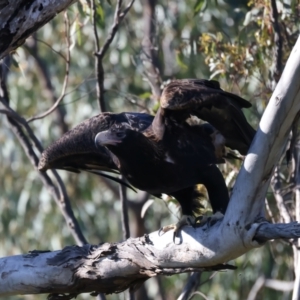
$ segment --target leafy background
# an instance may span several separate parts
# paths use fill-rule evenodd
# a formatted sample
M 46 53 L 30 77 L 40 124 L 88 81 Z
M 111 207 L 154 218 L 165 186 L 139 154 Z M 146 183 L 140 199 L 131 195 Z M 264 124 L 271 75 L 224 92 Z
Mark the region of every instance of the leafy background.
M 275 54 L 278 45 L 274 41 L 275 34 L 272 14 L 271 1 L 235 1 L 231 0 L 199 1 L 148 1 L 136 0 L 120 26 L 116 35 L 103 60 L 105 96 L 105 103 L 109 112 L 142 111 L 154 113 L 158 106 L 158 99 L 149 83 L 153 77 L 152 66 L 156 68 L 155 79 L 158 86 L 173 78 L 207 78 L 219 80 L 223 89 L 236 93 L 249 100 L 253 106 L 245 112 L 250 123 L 256 128 L 278 79 L 273 67 L 278 60 Z M 65 76 L 66 58 L 69 48 L 71 61 L 66 92 L 56 111 L 44 118 L 29 123 L 34 132 L 45 147 L 57 139 L 67 130 L 100 111 L 96 94 L 95 57 L 95 45 L 92 8 L 89 1 L 81 0 L 42 28 L 12 55 L 8 84 L 12 108 L 26 119 L 45 111 L 51 106 L 61 93 Z M 6 118 L 2 115 L 0 119 L 0 256 L 21 254 L 35 249 L 44 250 L 56 250 L 75 243 L 62 214 L 38 176 L 9 127 Z M 251 298 L 251 293 L 260 279 L 264 278 L 289 283 L 294 280 L 294 263 L 296 256 L 289 241 L 274 241 L 244 255 L 233 262 L 239 268 L 235 271 L 202 274 L 199 290 L 209 299 L 290 299 L 292 290 L 282 291 L 264 286 Z M 123 239 L 120 204 L 117 185 L 87 173 L 75 174 L 59 171 L 67 188 L 75 215 L 89 243 L 96 244 L 102 241 L 117 242 Z M 131 236 L 139 236 L 145 232 L 155 231 L 163 225 L 176 221 L 180 214 L 176 202 L 171 199 L 156 199 L 141 218 L 141 206 L 138 201 L 143 195 L 128 191 Z M 276 1 L 279 14 L 278 19 L 282 41 L 282 55 L 279 59 L 283 67 L 299 33 L 299 2 L 292 1 Z M 140 292 L 136 294 L 136 299 L 177 299 L 189 275 L 183 274 L 170 277 L 153 278 L 147 281 Z M 110 31 L 114 16 L 115 1 L 95 2 L 97 30 L 101 47 Z M 280 190 L 284 196 L 284 202 L 292 218 L 295 218 L 295 185 L 289 168 L 283 159 L 279 167 Z M 271 188 L 265 201 L 268 205 L 268 219 L 282 222 L 282 216 Z M 238 161 L 220 166 L 230 189 L 232 187 L 239 168 Z M 150 40 L 155 61 L 151 61 L 145 52 L 144 43 Z M 45 295 L 7 297 L 7 299 L 45 299 Z M 106 299 L 125 299 L 125 294 L 108 295 Z M 147 26 L 153 26 L 150 35 L 145 34 Z M 90 295 L 80 295 L 77 299 L 90 299 Z M 204 299 L 200 294 L 195 294 L 192 299 Z M 66 33 L 66 19 L 69 23 L 69 37 Z M 155 9 L 152 16 L 148 10 L 151 5 Z M 146 200 L 155 198 L 148 196 Z

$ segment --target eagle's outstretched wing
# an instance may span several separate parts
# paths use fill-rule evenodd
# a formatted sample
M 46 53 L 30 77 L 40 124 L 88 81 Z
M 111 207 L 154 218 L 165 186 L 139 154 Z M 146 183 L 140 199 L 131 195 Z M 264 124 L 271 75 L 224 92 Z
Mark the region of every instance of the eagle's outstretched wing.
M 250 103 L 244 99 L 234 94 L 222 90 L 218 82 L 200 79 L 184 79 L 182 80 L 175 80 L 168 84 L 163 91 L 161 99 L 161 107 L 168 118 L 175 118 L 179 119 L 191 115 L 195 115 L 201 119 L 206 121 L 218 130 L 226 139 L 226 146 L 237 150 L 245 156 L 255 135 L 255 131 L 247 121 L 241 109 L 251 107 Z
M 79 173 L 81 169 L 84 170 L 102 175 L 99 171 L 105 171 L 118 173 L 118 160 L 105 146 L 95 146 L 95 136 L 100 132 L 107 130 L 115 124 L 125 124 L 133 130 L 139 131 L 143 131 L 152 123 L 153 117 L 150 115 L 142 113 L 134 113 L 133 112 L 116 114 L 110 113 L 103 113 L 89 119 L 81 123 L 73 129 L 69 131 L 59 139 L 48 147 L 42 154 L 38 167 L 40 171 L 45 171 L 48 169 L 61 169 Z M 109 175 L 104 175 L 105 176 L 110 178 Z

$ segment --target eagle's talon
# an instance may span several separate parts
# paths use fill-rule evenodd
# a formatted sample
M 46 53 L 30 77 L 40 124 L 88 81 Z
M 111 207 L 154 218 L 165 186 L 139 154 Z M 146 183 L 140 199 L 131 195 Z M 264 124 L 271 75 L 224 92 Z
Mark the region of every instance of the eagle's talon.
M 159 237 L 163 235 L 165 233 L 161 234 L 162 230 L 162 226 L 158 231 L 158 235 Z
M 178 237 L 177 234 L 179 233 L 174 231 L 173 234 L 173 243 L 176 244 L 176 238 Z
M 174 234 L 176 232 L 177 226 L 176 228 L 177 224 L 169 224 L 171 225 L 167 225 L 160 228 L 158 232 L 158 235 L 161 236 L 167 232 L 171 230 L 174 230 Z
M 158 236 L 161 236 L 165 234 L 166 232 L 165 230 L 164 232 L 164 227 L 160 227 L 158 231 Z
M 179 221 L 175 224 L 171 224 L 163 227 L 159 229 L 158 233 L 160 237 L 161 236 L 165 233 L 171 230 L 173 230 L 173 241 L 175 244 L 175 239 L 179 237 L 180 230 L 186 225 L 190 226 L 195 227 L 196 223 L 196 218 L 192 216 L 184 215 L 183 215 Z

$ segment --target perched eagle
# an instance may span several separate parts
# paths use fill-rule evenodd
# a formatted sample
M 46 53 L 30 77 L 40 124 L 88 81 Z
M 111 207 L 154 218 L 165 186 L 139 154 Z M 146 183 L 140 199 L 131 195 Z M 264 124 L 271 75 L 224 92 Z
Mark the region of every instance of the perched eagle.
M 168 84 L 163 91 L 159 109 L 154 118 L 148 114 L 130 113 L 115 114 L 104 113 L 85 121 L 67 133 L 43 152 L 39 165 L 39 170 L 44 171 L 51 168 L 64 169 L 71 171 L 87 170 L 93 172 L 103 171 L 120 172 L 135 187 L 157 196 L 164 193 L 174 197 L 180 202 L 183 218 L 175 227 L 175 232 L 187 222 L 187 216 L 193 216 L 199 205 L 197 201 L 199 195 L 196 189 L 196 185 L 201 183 L 206 187 L 211 205 L 214 213 L 218 212 L 225 213 L 229 200 L 228 191 L 223 177 L 216 164 L 223 162 L 225 145 L 238 151 L 245 156 L 256 132 L 248 123 L 241 109 L 251 107 L 250 103 L 236 95 L 223 91 L 218 82 L 198 79 L 175 80 Z M 191 116 L 195 116 L 209 123 L 199 125 L 188 122 Z

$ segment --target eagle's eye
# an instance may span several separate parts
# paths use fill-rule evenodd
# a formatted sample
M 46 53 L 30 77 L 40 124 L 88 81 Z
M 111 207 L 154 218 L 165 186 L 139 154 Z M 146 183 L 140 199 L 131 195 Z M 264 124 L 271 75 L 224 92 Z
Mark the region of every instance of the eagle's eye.
M 116 132 L 116 136 L 119 138 L 123 138 L 125 135 L 125 133 L 123 132 Z

